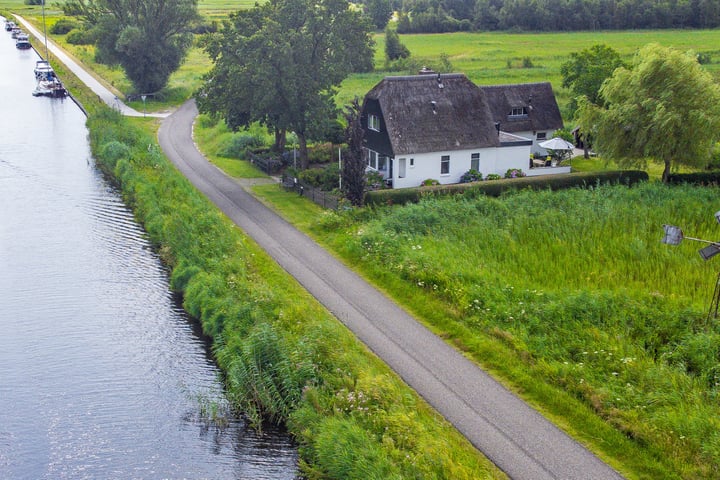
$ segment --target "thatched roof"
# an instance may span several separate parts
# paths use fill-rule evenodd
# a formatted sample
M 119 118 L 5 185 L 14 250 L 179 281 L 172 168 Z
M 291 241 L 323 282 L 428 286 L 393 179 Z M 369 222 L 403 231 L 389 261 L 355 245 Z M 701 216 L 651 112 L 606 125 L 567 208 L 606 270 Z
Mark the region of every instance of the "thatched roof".
M 514 84 L 505 85 L 487 86 L 481 86 L 491 110 L 494 122 L 500 122 L 501 130 L 508 132 L 555 130 L 563 127 L 563 122 L 550 82 Z M 526 108 L 527 116 L 510 116 L 512 108 Z
M 386 77 L 366 95 L 363 110 L 365 116 L 368 110 L 379 108 L 389 140 L 393 155 L 400 155 L 499 146 L 498 135 L 484 93 L 463 74 L 433 74 L 426 75 Z

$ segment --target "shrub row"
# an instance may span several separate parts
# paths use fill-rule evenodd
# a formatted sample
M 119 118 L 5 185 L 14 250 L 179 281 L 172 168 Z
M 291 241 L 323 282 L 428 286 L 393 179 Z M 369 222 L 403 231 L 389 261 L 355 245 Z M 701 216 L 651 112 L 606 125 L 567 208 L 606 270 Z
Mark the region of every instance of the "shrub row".
M 379 190 L 366 193 L 365 200 L 366 205 L 399 205 L 418 202 L 425 195 L 446 195 L 467 194 L 471 196 L 479 194 L 496 197 L 509 190 L 520 190 L 528 188 L 535 190 L 557 190 L 576 187 L 585 187 L 604 184 L 620 184 L 631 185 L 650 179 L 645 171 L 626 170 L 624 171 L 589 172 L 579 172 L 567 174 L 515 178 L 478 182 L 388 190 Z
M 707 185 L 720 185 L 720 170 L 713 170 L 715 171 L 687 173 L 671 173 L 668 178 L 668 183 L 675 184 Z

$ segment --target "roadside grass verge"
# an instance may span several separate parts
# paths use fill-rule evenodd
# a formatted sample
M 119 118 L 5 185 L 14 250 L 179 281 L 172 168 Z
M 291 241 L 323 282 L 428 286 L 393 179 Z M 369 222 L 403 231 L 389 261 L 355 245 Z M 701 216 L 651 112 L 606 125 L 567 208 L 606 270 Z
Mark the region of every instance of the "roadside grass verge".
M 265 420 L 286 424 L 299 445 L 302 471 L 307 478 L 365 479 L 438 478 L 468 479 L 505 477 L 460 434 L 425 403 L 275 263 L 256 244 L 242 234 L 164 158 L 149 131 L 153 125 L 143 119 L 127 119 L 105 107 L 97 106 L 88 121 L 92 151 L 100 166 L 120 182 L 124 198 L 144 226 L 164 262 L 171 268 L 171 287 L 184 295 L 184 308 L 201 321 L 204 331 L 214 338 L 213 352 L 225 376 L 229 399 L 256 425 Z
M 195 140 L 198 144 L 203 146 L 203 153 L 207 159 L 231 176 L 237 178 L 269 178 L 266 174 L 245 159 L 231 157 L 222 154 L 227 152 L 228 148 L 239 135 L 237 132 L 233 132 L 221 121 L 216 121 L 211 119 L 204 115 L 201 115 L 196 122 L 192 132 Z M 262 127 L 257 126 L 256 130 L 263 130 Z
M 720 474 L 720 406 L 720 355 L 718 321 L 705 318 L 716 272 L 696 255 L 694 245 L 671 247 L 660 243 L 663 222 L 682 225 L 702 238 L 713 238 L 716 227 L 709 206 L 717 201 L 717 188 L 675 187 L 649 183 L 630 189 L 618 186 L 560 192 L 519 192 L 499 198 L 427 198 L 417 205 L 319 213 L 314 207 L 288 206 L 288 194 L 273 186 L 254 187 L 254 192 L 391 295 L 438 334 L 471 357 L 576 438 L 631 478 L 717 478 Z

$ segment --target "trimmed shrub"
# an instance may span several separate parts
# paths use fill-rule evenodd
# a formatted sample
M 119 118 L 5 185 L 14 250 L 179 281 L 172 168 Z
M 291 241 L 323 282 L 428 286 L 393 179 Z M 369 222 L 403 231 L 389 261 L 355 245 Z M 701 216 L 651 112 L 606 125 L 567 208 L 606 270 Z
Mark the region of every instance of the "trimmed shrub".
M 713 170 L 715 171 L 688 173 L 671 173 L 668 177 L 668 183 L 673 184 L 685 184 L 700 185 L 720 185 L 720 170 Z
M 549 189 L 556 190 L 576 187 L 585 188 L 603 184 L 622 184 L 630 186 L 649 179 L 648 174 L 643 171 L 630 171 L 580 172 L 568 174 L 546 176 L 524 177 L 496 180 L 492 182 L 484 182 L 468 184 L 457 184 L 390 190 L 371 191 L 365 195 L 365 205 L 376 205 L 403 204 L 419 201 L 422 196 L 430 194 L 441 195 L 465 194 L 471 196 L 484 195 L 497 197 L 507 191 L 529 188 L 537 190 Z

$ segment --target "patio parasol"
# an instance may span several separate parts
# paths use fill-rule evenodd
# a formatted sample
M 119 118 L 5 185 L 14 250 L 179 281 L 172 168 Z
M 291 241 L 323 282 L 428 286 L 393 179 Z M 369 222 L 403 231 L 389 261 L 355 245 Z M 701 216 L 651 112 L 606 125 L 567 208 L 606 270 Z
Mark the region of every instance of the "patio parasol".
M 575 145 L 559 137 L 555 137 L 543 142 L 538 143 L 539 146 L 546 149 L 559 151 L 564 150 L 573 150 Z

